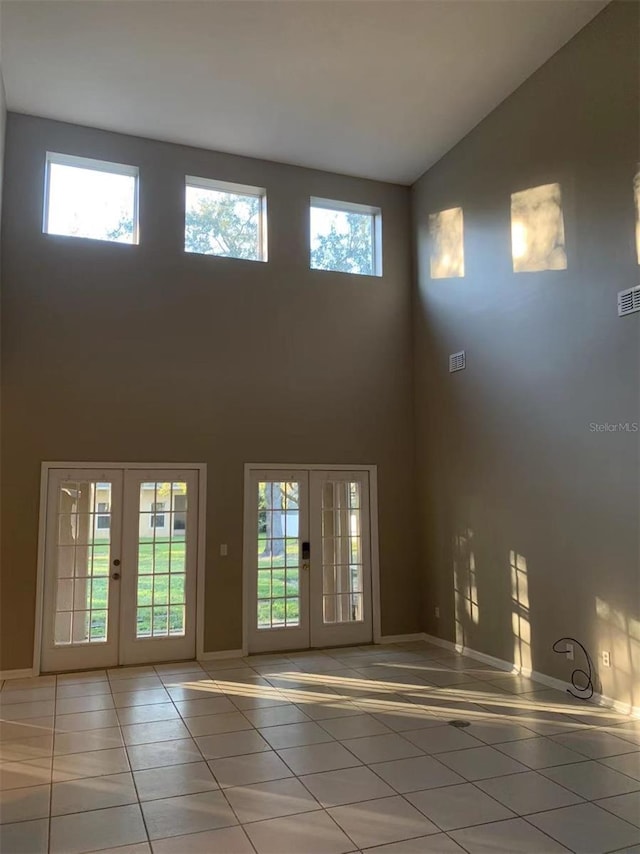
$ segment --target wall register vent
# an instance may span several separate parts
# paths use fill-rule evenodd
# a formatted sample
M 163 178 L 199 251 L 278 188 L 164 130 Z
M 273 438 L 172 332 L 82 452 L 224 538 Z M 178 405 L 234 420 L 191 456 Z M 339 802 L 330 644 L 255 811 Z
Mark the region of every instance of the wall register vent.
M 618 292 L 618 315 L 621 316 L 640 311 L 640 285 Z
M 460 351 L 449 356 L 449 372 L 454 372 L 465 369 L 466 365 L 466 360 L 465 351 Z

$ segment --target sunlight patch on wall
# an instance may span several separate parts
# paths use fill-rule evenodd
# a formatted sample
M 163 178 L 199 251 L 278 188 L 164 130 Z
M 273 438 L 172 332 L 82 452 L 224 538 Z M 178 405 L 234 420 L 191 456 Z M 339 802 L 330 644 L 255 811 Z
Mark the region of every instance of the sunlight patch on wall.
M 635 176 L 634 181 L 635 213 L 636 212 L 635 234 L 636 240 L 636 249 L 638 264 L 640 264 L 640 167 Z
M 603 689 L 605 694 L 612 692 L 616 698 L 635 706 L 640 705 L 640 621 L 611 605 L 604 599 L 596 597 L 595 608 L 598 619 L 598 647 L 593 651 L 597 671 L 604 684 Z M 601 650 L 609 650 L 611 657 L 611 668 L 603 668 L 601 661 Z
M 512 629 L 514 637 L 514 665 L 523 670 L 528 671 L 532 670 L 531 641 L 530 611 L 528 587 L 527 562 L 525 557 L 512 550 L 510 554 L 511 587 L 512 603 Z
M 469 529 L 465 534 L 455 537 L 454 576 L 454 585 L 456 632 L 456 642 L 461 645 L 465 645 L 468 638 L 466 629 L 479 624 L 479 610 L 476 574 L 475 557 L 472 544 L 473 532 Z
M 528 189 L 511 195 L 511 221 L 513 272 L 530 272 L 546 270 L 562 270 L 567 268 L 561 189 L 557 182 Z
M 429 215 L 429 223 L 431 247 L 430 258 L 430 274 L 432 279 L 464 277 L 463 209 L 458 207 L 435 213 Z

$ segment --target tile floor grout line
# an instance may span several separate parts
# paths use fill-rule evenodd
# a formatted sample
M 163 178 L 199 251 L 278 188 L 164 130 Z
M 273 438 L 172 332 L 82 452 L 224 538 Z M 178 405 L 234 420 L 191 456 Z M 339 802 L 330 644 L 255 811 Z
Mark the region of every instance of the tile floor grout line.
M 552 840 L 557 844 L 561 845 L 566 848 L 570 851 L 573 850 L 566 845 L 562 842 L 554 837 L 549 833 L 533 824 L 533 823 L 528 821 L 526 816 L 525 818 L 523 815 L 522 819 L 530 826 L 534 828 L 539 832 L 543 834 Z M 602 854 L 606 854 L 603 851 Z
M 582 765 L 587 764 L 584 762 L 579 762 L 575 763 L 569 763 L 558 766 L 551 766 L 543 769 L 539 769 L 538 772 L 547 779 L 554 783 L 561 786 L 574 794 L 580 794 L 568 788 L 568 786 L 555 780 L 554 778 L 547 775 L 544 771 L 549 771 L 557 768 L 558 769 L 569 767 L 569 765 Z M 603 767 L 615 772 L 617 774 L 628 779 L 638 786 L 637 788 L 617 795 L 604 795 L 603 798 L 620 796 L 620 794 L 630 794 L 636 791 L 640 791 L 640 781 L 621 772 L 603 765 Z M 598 800 L 602 798 L 585 798 L 585 800 Z M 596 760 L 590 760 L 594 762 Z
M 237 822 L 236 826 L 240 827 L 243 831 L 249 842 L 254 851 L 258 854 L 251 840 L 246 832 L 243 827 L 235 810 L 227 797 L 225 792 L 214 773 L 209 764 L 209 761 L 205 757 L 203 752 L 195 737 L 190 734 L 191 739 L 193 742 L 198 752 L 200 753 L 202 760 L 207 768 L 218 788 L 217 789 L 218 792 L 221 793 L 230 810 L 232 814 L 235 818 Z M 181 720 L 183 720 L 181 716 L 179 710 L 175 704 L 176 701 L 170 696 L 172 701 Z M 149 839 L 150 846 L 153 852 L 153 842 Z M 141 806 L 141 810 L 144 816 L 144 812 Z
M 421 730 L 411 730 L 397 731 L 390 729 L 388 731 L 379 735 L 386 735 L 395 734 L 419 751 L 418 755 L 414 757 L 408 757 L 409 760 L 414 758 L 417 759 L 424 758 L 431 759 L 435 762 L 440 764 L 445 768 L 459 774 L 462 779 L 467 784 L 473 785 L 477 789 L 490 798 L 506 808 L 511 809 L 505 804 L 503 804 L 487 792 L 482 789 L 479 784 L 487 780 L 504 778 L 516 774 L 521 774 L 525 772 L 538 774 L 553 784 L 558 786 L 576 797 L 580 798 L 579 803 L 562 806 L 558 806 L 543 810 L 539 810 L 535 812 L 524 815 L 516 810 L 513 810 L 515 817 L 523 819 L 524 822 L 550 838 L 553 839 L 551 835 L 534 827 L 533 822 L 527 821 L 527 816 L 531 817 L 539 813 L 543 813 L 550 812 L 575 806 L 583 806 L 586 804 L 592 804 L 595 806 L 600 806 L 595 800 L 604 800 L 608 798 L 614 798 L 618 795 L 606 795 L 602 798 L 594 799 L 596 798 L 583 799 L 582 796 L 575 792 L 573 792 L 565 786 L 547 775 L 545 772 L 549 772 L 553 768 L 560 768 L 564 765 L 557 766 L 551 765 L 544 768 L 532 768 L 525 763 L 518 760 L 523 767 L 523 770 L 513 771 L 509 774 L 500 774 L 478 780 L 470 780 L 462 774 L 451 769 L 444 763 L 440 761 L 439 757 L 446 753 L 458 753 L 484 746 L 495 750 L 503 755 L 513 759 L 510 754 L 505 752 L 501 747 L 531 739 L 515 739 L 510 742 L 501 742 L 493 743 L 485 742 L 477 738 L 478 744 L 472 747 L 457 748 L 453 750 L 441 751 L 438 753 L 429 753 L 418 745 L 410 741 L 406 733 L 420 732 Z M 355 713 L 359 715 L 371 716 L 374 720 L 376 714 L 385 714 L 380 711 L 374 712 L 370 709 L 359 707 L 357 703 L 367 698 L 357 694 L 356 695 L 342 694 L 336 690 L 331 695 L 327 692 L 325 692 L 315 699 L 319 704 L 326 703 L 328 706 L 333 698 L 333 694 L 338 698 L 338 702 L 348 703 L 355 706 Z M 626 753 L 620 754 L 615 754 L 611 757 L 603 756 L 595 758 L 581 753 L 577 751 L 580 757 L 573 762 L 563 764 L 578 765 L 587 762 L 591 762 L 596 763 L 602 769 L 606 768 L 615 774 L 619 774 L 624 777 L 633 782 L 635 786 L 638 781 L 630 775 L 624 773 L 619 771 L 613 767 L 607 766 L 602 760 L 613 758 L 617 756 L 628 756 L 639 752 L 636 745 L 633 741 L 628 740 L 630 748 Z M 407 696 L 400 693 L 398 695 L 403 703 L 409 703 L 422 709 L 425 715 L 430 718 L 434 718 L 439 722 L 433 727 L 426 727 L 423 731 L 430 729 L 439 728 L 441 724 L 445 725 L 447 721 L 443 720 L 444 715 L 452 712 L 452 709 L 441 706 L 435 707 L 437 711 L 434 713 L 434 707 L 427 704 L 423 703 L 413 702 L 411 696 Z M 397 791 L 394 786 L 384 781 L 395 794 L 384 796 L 387 798 L 399 797 L 413 808 L 423 815 L 442 833 L 452 840 L 451 834 L 454 830 L 450 832 L 442 830 L 436 822 L 409 801 L 409 797 L 417 792 L 445 789 L 453 785 L 460 785 L 460 783 L 456 784 L 448 784 L 445 786 L 436 786 L 429 789 L 419 789 L 414 792 L 408 792 L 402 793 Z M 615 727 L 623 727 L 628 721 L 618 721 L 614 724 L 606 724 L 598 725 L 597 723 L 589 724 L 575 720 L 576 726 L 574 731 L 572 728 L 571 732 L 604 732 L 610 734 L 616 735 L 616 733 L 610 731 Z M 174 674 L 162 673 L 153 668 L 156 676 L 161 680 L 163 689 L 168 693 L 168 700 L 165 698 L 165 703 L 171 703 L 177 715 L 175 719 L 180 721 L 185 726 L 189 729 L 187 724 L 188 717 L 183 716 L 177 706 L 177 701 L 168 692 L 167 683 L 163 682 L 162 677 L 166 677 L 169 682 L 172 675 L 175 676 L 176 681 L 180 681 L 181 671 Z M 248 721 L 249 729 L 245 732 L 256 732 L 260 734 L 260 727 L 253 723 L 245 713 L 250 709 L 243 709 L 236 705 L 233 698 L 235 695 L 226 693 L 222 686 L 218 682 L 223 683 L 225 679 L 216 680 L 206 671 L 202 668 L 199 668 L 211 678 L 220 690 L 220 696 L 224 697 L 230 701 L 232 705 L 236 707 L 238 713 Z M 115 708 L 115 702 L 114 707 L 116 714 L 117 726 L 120 732 L 125 753 L 129 767 L 129 773 L 131 774 L 133 781 L 139 808 L 144 820 L 144 814 L 142 810 L 142 803 L 133 772 L 130 763 L 129 758 L 128 745 L 124 744 L 123 729 L 126 725 L 120 721 L 119 710 Z M 523 716 L 513 715 L 509 715 L 507 711 L 499 712 L 495 712 L 495 707 L 488 704 L 486 708 L 487 713 L 497 720 L 508 724 L 512 724 L 517 727 L 518 725 L 518 718 Z M 327 743 L 335 743 L 339 744 L 348 752 L 354 755 L 352 751 L 342 742 L 331 733 L 326 727 L 325 722 L 331 720 L 337 720 L 340 718 L 321 718 L 319 719 L 312 719 L 302 722 L 306 723 L 310 722 L 314 723 L 327 733 L 330 739 Z M 358 763 L 357 767 L 365 768 L 373 773 L 377 778 L 382 779 L 371 765 L 382 764 L 386 762 L 402 761 L 402 759 L 398 760 L 377 760 L 376 762 L 369 764 L 360 760 L 356 755 L 355 758 Z M 49 814 L 49 832 L 52 818 L 51 813 L 51 808 L 53 793 L 53 782 L 52 767 L 55 760 L 55 746 L 52 750 L 49 764 L 51 775 L 50 783 Z M 555 740 L 554 736 L 563 735 L 569 731 L 565 730 L 560 733 L 550 733 L 548 736 L 541 733 L 538 733 L 532 730 L 531 738 L 544 738 L 561 747 L 567 747 L 560 742 Z M 278 752 L 268 741 L 269 750 L 275 753 L 292 774 L 291 778 L 301 783 L 305 789 L 309 791 L 307 786 L 303 783 L 300 777 L 305 775 L 299 775 L 292 770 Z M 57 679 L 54 685 L 54 746 L 57 733 L 55 731 L 58 718 L 61 717 L 58 713 L 57 696 Z M 599 807 L 603 812 L 635 830 L 637 829 L 633 823 L 621 818 L 603 806 Z M 295 701 L 295 698 L 286 695 L 286 688 L 284 688 L 285 693 L 281 698 L 284 703 L 290 704 L 296 708 L 304 715 L 304 708 L 299 706 Z M 124 685 L 114 684 L 107 675 L 107 684 L 113 701 L 116 693 L 128 693 L 121 691 L 114 691 L 114 688 L 122 688 L 127 687 Z M 254 670 L 255 676 L 250 678 L 263 680 L 269 684 L 268 675 L 268 668 L 267 673 L 263 674 L 251 667 L 249 663 L 245 662 L 250 670 Z M 464 701 L 464 694 L 461 687 L 459 696 L 450 697 L 445 700 L 453 707 L 456 702 Z M 240 827 L 244 828 L 243 823 L 239 821 L 237 814 L 231 805 L 224 789 L 219 786 L 219 790 L 223 792 L 224 796 L 224 800 L 228 803 L 232 813 L 238 821 Z M 204 759 L 204 755 L 196 739 L 189 730 L 190 739 L 194 744 L 200 756 Z M 276 714 L 276 723 L 270 724 L 268 728 L 283 726 L 294 726 L 300 722 L 284 723 L 278 723 Z M 521 697 L 523 692 L 509 692 L 505 695 L 510 697 L 512 701 L 516 701 Z M 371 679 L 373 686 L 368 693 L 374 694 L 382 692 L 376 692 L 375 688 L 379 688 L 375 679 Z M 356 736 L 353 740 L 357 741 L 364 738 L 374 739 L 379 736 L 372 734 L 367 736 Z M 527 701 L 532 703 L 535 707 L 530 710 L 531 715 L 535 715 L 536 711 L 535 706 L 535 698 L 527 698 Z M 320 678 L 313 684 L 325 686 L 322 680 L 322 671 L 316 674 Z M 323 807 L 320 803 L 319 809 L 311 811 L 314 812 L 321 812 L 328 813 L 328 808 Z M 209 760 L 204 760 L 207 765 L 208 769 L 216 783 L 219 785 L 215 776 L 211 771 L 209 764 Z M 158 766 L 164 768 L 169 768 L 184 764 L 191 764 L 189 763 L 173 763 L 168 766 Z M 93 711 L 101 711 L 99 710 L 88 710 L 84 712 L 77 713 L 71 712 L 67 714 L 89 714 Z M 352 803 L 366 803 L 377 798 L 368 798 L 363 801 L 357 801 Z M 144 703 L 122 708 L 134 708 L 138 705 L 143 705 L 147 706 L 155 704 Z M 460 828 L 456 828 L 455 830 L 469 829 L 468 827 L 482 826 L 480 825 L 471 825 Z M 305 692 L 304 689 L 291 689 L 303 693 L 310 695 L 310 691 Z M 289 815 L 295 816 L 308 814 L 306 812 L 294 813 Z M 353 669 L 348 666 L 348 662 L 343 662 L 345 669 Z M 309 745 L 293 745 L 293 746 L 302 748 L 311 746 Z M 139 689 L 133 689 L 133 693 L 146 690 L 143 688 Z M 553 713 L 553 711 L 545 708 L 538 710 L 543 712 L 550 711 Z M 311 791 L 309 792 L 315 803 L 317 800 Z M 221 712 L 217 713 L 209 713 L 213 718 L 217 714 L 224 714 Z M 312 696 L 307 696 L 308 702 L 313 702 Z M 552 704 L 551 701 L 545 701 L 545 707 Z M 417 686 L 406 683 L 412 690 Z M 441 687 L 444 691 L 448 690 L 446 686 L 436 686 L 439 688 Z M 275 690 L 282 690 L 277 686 L 270 686 Z M 144 822 L 147 838 L 149 834 L 146 826 L 146 822 Z M 312 774 L 328 773 L 327 772 L 319 772 L 312 772 Z M 270 819 L 266 818 L 257 821 L 267 821 Z M 392 693 L 388 691 L 382 693 L 382 695 Z M 351 741 L 351 738 L 345 738 L 344 741 Z M 482 824 L 491 824 L 495 822 L 485 822 Z M 337 824 L 331 815 L 330 817 L 336 825 Z M 245 824 L 251 824 L 256 822 L 245 822 Z M 612 851 L 616 850 L 619 851 L 622 849 L 609 849 Z M 385 702 L 382 697 L 379 702 Z M 342 806 L 350 806 L 350 804 L 339 805 Z M 48 843 L 50 847 L 50 832 Z M 469 683 L 475 681 L 470 678 Z M 523 722 L 520 726 L 527 726 Z M 286 746 L 279 749 L 282 750 L 286 749 Z M 254 754 L 240 754 L 250 756 Z M 103 774 L 95 776 L 109 776 Z M 246 684 L 255 684 L 248 681 Z M 507 821 L 510 819 L 504 819 L 500 821 Z M 391 683 L 394 684 L 406 684 L 404 683 Z M 506 706 L 506 701 L 501 705 Z M 563 719 L 570 717 L 568 714 Z M 249 842 L 255 849 L 250 839 Z M 240 680 L 239 685 L 244 684 Z M 390 683 L 384 683 L 385 687 Z M 338 773 L 342 769 L 336 769 Z M 18 787 L 28 789 L 30 787 Z M 180 797 L 178 794 L 172 797 Z M 218 733 L 221 735 L 225 735 L 225 733 Z M 304 665 L 301 670 L 304 672 Z M 481 707 L 483 704 L 476 704 Z M 75 778 L 78 779 L 88 779 L 86 778 Z M 16 822 L 17 825 L 23 822 Z M 29 819 L 24 819 L 24 821 L 29 821 Z M 457 685 L 463 683 L 454 683 Z M 304 686 L 308 688 L 313 686 Z M 87 697 L 92 695 L 83 695 Z M 190 716 L 194 718 L 199 716 Z M 256 709 L 260 708 L 259 704 Z M 278 708 L 277 704 L 274 708 Z M 439 715 L 443 715 L 442 719 Z M 101 749 L 109 749 L 105 747 Z M 59 754 L 63 756 L 67 754 Z M 25 762 L 29 760 L 21 760 Z M 227 787 L 230 789 L 235 787 Z M 430 659 L 424 658 L 428 661 Z M 459 845 L 462 843 L 455 843 Z M 348 834 L 345 835 L 349 838 Z M 335 668 L 336 670 L 341 668 Z M 310 672 L 314 672 L 312 669 Z M 452 672 L 456 672 L 454 669 Z M 635 792 L 629 793 L 634 794 Z
M 54 785 L 53 780 L 54 774 L 55 742 L 56 738 L 57 702 L 57 687 L 58 679 L 55 675 L 54 686 L 54 692 L 53 727 L 54 731 L 52 735 L 51 754 L 49 782 L 49 801 L 47 821 L 47 852 L 50 854 L 51 850 L 52 826 L 52 814 Z
M 623 754 L 618 754 L 608 757 L 602 757 L 599 759 L 590 760 L 598 763 L 598 764 L 623 776 L 638 784 L 638 790 L 640 790 L 640 780 L 627 773 L 616 768 L 613 768 L 600 760 L 605 759 L 614 759 L 619 757 L 617 756 L 627 756 L 640 754 L 640 747 L 638 750 Z M 640 755 L 639 756 L 639 770 L 640 768 Z M 553 766 L 556 767 L 563 767 L 561 766 Z M 572 764 L 578 764 L 577 762 Z
M 133 785 L 137 800 L 138 811 L 139 811 L 147 839 L 147 843 L 151 851 L 152 849 L 152 845 L 145 814 L 143 809 L 138 787 L 131 763 L 124 736 L 124 732 L 121 731 L 121 734 L 129 771 Z M 112 685 L 111 692 L 115 707 L 115 699 Z M 120 724 L 120 718 L 116 709 L 116 717 Z

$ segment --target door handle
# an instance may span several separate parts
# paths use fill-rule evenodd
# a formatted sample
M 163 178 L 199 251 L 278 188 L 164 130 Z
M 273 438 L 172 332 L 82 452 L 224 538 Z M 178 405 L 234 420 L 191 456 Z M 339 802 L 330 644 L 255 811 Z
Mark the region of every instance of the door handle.
M 120 578 L 120 573 L 118 572 L 114 572 L 111 577 L 114 580 L 119 580 Z

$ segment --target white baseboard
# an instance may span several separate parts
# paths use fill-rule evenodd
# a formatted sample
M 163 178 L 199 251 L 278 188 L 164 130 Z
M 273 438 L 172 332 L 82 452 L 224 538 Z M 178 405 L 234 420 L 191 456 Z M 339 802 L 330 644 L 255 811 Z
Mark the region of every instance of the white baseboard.
M 243 649 L 232 649 L 230 650 L 225 650 L 205 652 L 201 653 L 198 657 L 198 661 L 205 661 L 218 660 L 232 658 L 239 658 L 243 657 Z
M 573 687 L 570 683 L 527 668 L 520 668 L 511 662 L 505 661 L 464 646 L 424 633 L 423 639 L 432 644 L 451 650 L 509 672 L 516 673 L 546 686 L 564 692 Z M 595 693 L 589 702 L 610 708 L 620 713 L 640 718 L 640 707 L 619 701 L 602 694 Z
M 33 668 L 27 668 L 23 669 L 19 669 L 0 671 L 0 680 L 10 680 L 15 679 L 28 678 L 33 677 L 34 673 Z
M 384 644 L 387 643 L 404 643 L 424 640 L 425 636 L 421 631 L 417 633 L 381 636 L 376 643 Z

